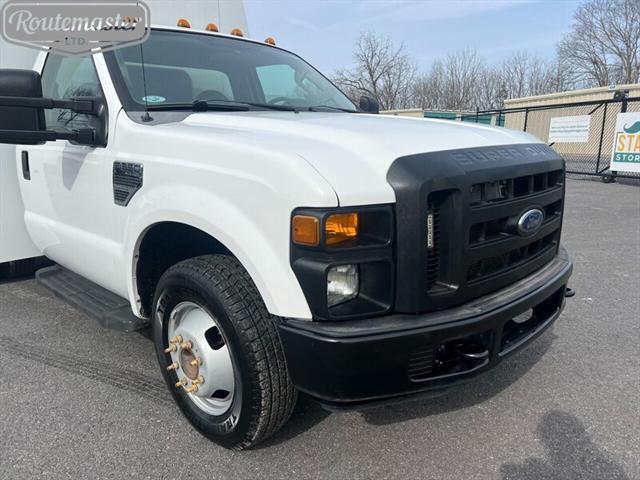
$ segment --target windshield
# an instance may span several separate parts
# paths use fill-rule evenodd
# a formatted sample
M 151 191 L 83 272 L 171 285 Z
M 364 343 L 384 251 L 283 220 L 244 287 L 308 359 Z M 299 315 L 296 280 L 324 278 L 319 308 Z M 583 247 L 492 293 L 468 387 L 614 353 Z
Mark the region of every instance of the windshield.
M 144 44 L 122 48 L 106 54 L 108 63 L 116 66 L 115 83 L 126 110 L 144 110 L 147 106 L 161 109 L 163 105 L 190 104 L 199 101 L 218 103 L 233 102 L 247 104 L 253 108 L 263 106 L 268 107 L 323 108 L 355 111 L 356 107 L 345 95 L 316 70 L 297 56 L 274 47 L 225 37 L 193 33 L 153 30 L 149 38 Z

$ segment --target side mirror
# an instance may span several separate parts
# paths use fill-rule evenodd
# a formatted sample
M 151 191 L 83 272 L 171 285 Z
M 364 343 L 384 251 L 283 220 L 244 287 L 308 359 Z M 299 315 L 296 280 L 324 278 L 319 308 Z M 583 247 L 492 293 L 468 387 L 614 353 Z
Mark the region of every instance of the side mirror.
M 379 106 L 379 102 L 375 98 L 368 96 L 361 96 L 359 103 L 359 108 L 363 111 L 369 113 L 375 114 L 379 114 L 380 109 Z
M 0 70 L 0 97 L 15 97 L 37 99 L 42 99 L 42 89 L 40 76 L 37 72 L 28 70 L 8 70 Z M 46 130 L 44 109 L 36 107 L 0 106 L 0 130 L 4 130 L 20 132 L 29 131 L 37 132 Z M 8 132 L 5 138 L 0 139 L 1 143 L 21 143 L 22 139 L 16 134 L 14 139 Z
M 14 144 L 35 145 L 59 139 L 67 140 L 86 145 L 96 145 L 96 131 L 92 129 L 85 129 L 63 132 L 47 130 L 44 114 L 44 109 L 52 109 L 56 108 L 69 109 L 77 113 L 82 113 L 102 117 L 104 113 L 104 106 L 94 98 L 79 98 L 67 100 L 55 100 L 42 97 L 41 77 L 37 72 L 30 70 L 0 69 L 0 144 Z

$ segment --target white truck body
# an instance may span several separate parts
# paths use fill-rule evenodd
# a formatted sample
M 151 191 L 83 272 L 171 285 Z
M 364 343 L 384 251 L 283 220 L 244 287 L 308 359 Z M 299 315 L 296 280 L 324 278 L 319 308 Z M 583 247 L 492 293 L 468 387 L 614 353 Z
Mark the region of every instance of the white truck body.
M 161 371 L 176 402 L 193 425 L 215 441 L 233 449 L 249 448 L 277 431 L 292 414 L 298 390 L 305 392 L 329 408 L 350 408 L 412 397 L 462 382 L 496 366 L 505 357 L 536 338 L 560 316 L 573 264 L 560 244 L 565 188 L 564 159 L 530 134 L 501 128 L 440 120 L 379 116 L 376 99 L 362 97 L 359 108 L 329 81 L 299 57 L 272 44 L 220 33 L 155 26 L 147 43 L 77 60 L 41 53 L 32 72 L 0 69 L 0 141 L 17 145 L 13 173 L 24 208 L 23 222 L 36 251 L 59 265 L 38 271 L 38 279 L 72 304 L 97 317 L 103 326 L 127 331 L 150 327 Z
M 157 222 L 171 221 L 193 226 L 218 239 L 242 262 L 257 286 L 271 314 L 285 317 L 311 319 L 311 312 L 289 264 L 289 213 L 298 206 L 327 207 L 395 203 L 394 192 L 385 178 L 393 159 L 416 153 L 470 147 L 540 142 L 534 137 L 521 131 L 436 120 L 320 112 L 197 112 L 178 122 L 152 126 L 135 123 L 124 112 L 101 53 L 93 58 L 109 108 L 109 143 L 104 149 L 80 146 L 61 140 L 29 148 L 33 180 L 20 182 L 27 229 L 39 251 L 50 259 L 129 300 L 136 315 L 141 315 L 139 298 L 135 286 L 135 251 L 146 230 Z M 110 179 L 113 161 L 137 161 L 145 166 L 145 185 L 126 209 L 113 204 Z M 41 71 L 47 54 L 42 53 L 33 69 Z M 20 164 L 20 147 L 15 161 Z M 257 216 L 259 210 L 270 214 Z

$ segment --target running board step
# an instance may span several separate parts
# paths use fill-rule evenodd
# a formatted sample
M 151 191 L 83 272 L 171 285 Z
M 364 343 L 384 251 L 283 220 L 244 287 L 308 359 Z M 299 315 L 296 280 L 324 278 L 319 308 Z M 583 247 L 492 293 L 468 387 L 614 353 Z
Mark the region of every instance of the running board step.
M 57 265 L 41 269 L 36 272 L 37 282 L 52 291 L 55 295 L 82 312 L 96 319 L 103 328 L 111 329 L 126 332 L 141 330 L 149 326 L 149 321 L 137 318 L 132 312 L 129 302 L 125 299 L 114 294 L 86 279 Z

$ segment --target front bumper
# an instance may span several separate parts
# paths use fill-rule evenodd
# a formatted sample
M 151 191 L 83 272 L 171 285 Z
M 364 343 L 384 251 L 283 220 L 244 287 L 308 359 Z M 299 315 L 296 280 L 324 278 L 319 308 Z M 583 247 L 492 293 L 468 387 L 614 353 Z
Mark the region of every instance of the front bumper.
M 417 315 L 397 314 L 368 319 L 334 322 L 313 322 L 291 319 L 282 320 L 279 328 L 290 375 L 296 387 L 330 408 L 357 408 L 368 404 L 414 396 L 460 383 L 494 367 L 505 357 L 536 338 L 558 318 L 564 306 L 564 291 L 572 271 L 572 264 L 565 250 L 561 246 L 558 255 L 543 268 L 508 287 L 454 308 Z M 533 313 L 527 321 L 525 316 L 516 323 L 512 319 L 532 309 Z

